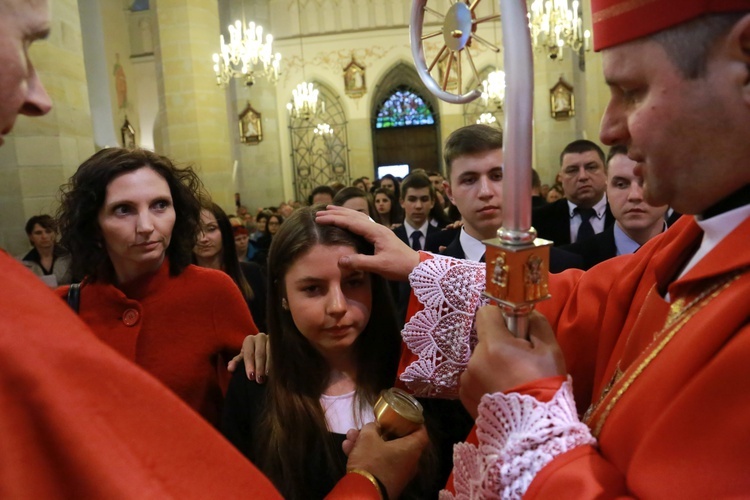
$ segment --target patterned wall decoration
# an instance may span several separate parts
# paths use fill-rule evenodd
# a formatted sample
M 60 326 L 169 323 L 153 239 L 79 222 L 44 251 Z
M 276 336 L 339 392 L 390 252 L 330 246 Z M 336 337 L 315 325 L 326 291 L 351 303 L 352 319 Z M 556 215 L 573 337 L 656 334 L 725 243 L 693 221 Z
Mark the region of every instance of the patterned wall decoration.
M 348 146 L 347 123 L 339 96 L 326 86 L 314 81 L 315 86 L 319 91 L 319 99 L 325 102 L 325 111 L 320 111 L 313 119 L 291 118 L 289 127 L 291 138 L 294 175 L 295 197 L 299 200 L 306 200 L 313 189 L 320 185 L 329 185 L 337 182 L 346 185 L 350 184 Z M 321 134 L 315 133 L 316 127 L 323 124 L 329 124 L 331 133 Z
M 359 32 L 366 30 L 401 27 L 408 27 L 410 20 L 412 0 L 270 0 L 269 5 L 274 25 L 274 34 L 278 39 L 296 36 L 298 31 L 305 35 L 320 35 L 334 33 Z M 500 10 L 497 0 L 481 0 L 475 10 L 477 17 L 482 18 L 496 13 Z M 429 0 L 429 7 L 440 14 L 446 13 L 455 0 Z M 424 18 L 429 26 L 436 26 L 443 21 L 437 16 L 429 15 Z M 299 25 L 297 20 L 299 7 Z

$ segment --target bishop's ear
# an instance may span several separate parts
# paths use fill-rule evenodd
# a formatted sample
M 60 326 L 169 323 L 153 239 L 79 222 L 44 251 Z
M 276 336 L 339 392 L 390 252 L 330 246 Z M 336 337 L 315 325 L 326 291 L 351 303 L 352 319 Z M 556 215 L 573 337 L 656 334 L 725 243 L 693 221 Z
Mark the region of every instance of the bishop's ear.
M 736 44 L 736 49 L 737 56 L 742 58 L 744 64 L 745 70 L 744 87 L 743 92 L 747 103 L 750 104 L 750 14 L 745 15 L 735 24 L 730 33 L 730 40 Z

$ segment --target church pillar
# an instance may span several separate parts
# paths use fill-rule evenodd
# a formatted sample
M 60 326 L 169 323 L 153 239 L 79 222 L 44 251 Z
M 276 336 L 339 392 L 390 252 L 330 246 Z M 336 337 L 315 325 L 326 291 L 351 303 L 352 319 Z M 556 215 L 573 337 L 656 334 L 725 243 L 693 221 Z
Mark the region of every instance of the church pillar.
M 161 105 L 155 131 L 156 149 L 180 163 L 193 164 L 198 170 L 203 181 L 215 202 L 228 210 L 233 206 L 232 163 L 226 112 L 225 92 L 215 84 L 211 57 L 219 48 L 219 23 L 217 0 L 157 0 L 156 5 L 158 28 L 157 66 Z
M 6 142 L 0 149 L 0 246 L 15 256 L 30 249 L 24 229 L 26 220 L 32 216 L 44 213 L 54 214 L 57 208 L 57 196 L 59 188 L 75 171 L 80 163 L 94 153 L 94 146 L 82 45 L 81 28 L 77 0 L 56 0 L 50 3 L 51 33 L 48 40 L 34 43 L 30 49 L 30 56 L 53 103 L 52 111 L 44 117 L 19 117 L 11 134 L 6 137 Z

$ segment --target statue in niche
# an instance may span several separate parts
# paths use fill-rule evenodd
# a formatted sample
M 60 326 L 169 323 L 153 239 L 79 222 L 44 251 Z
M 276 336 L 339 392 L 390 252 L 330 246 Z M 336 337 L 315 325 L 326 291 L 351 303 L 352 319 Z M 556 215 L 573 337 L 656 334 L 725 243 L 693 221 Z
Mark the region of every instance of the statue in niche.
M 119 53 L 116 53 L 116 61 L 113 69 L 113 73 L 115 80 L 115 85 L 118 105 L 118 109 L 125 109 L 127 106 L 127 82 L 124 70 L 120 63 Z
M 345 93 L 352 98 L 357 98 L 362 96 L 366 93 L 365 74 L 365 68 L 360 64 L 356 62 L 352 55 L 352 60 L 344 69 L 344 73 Z
M 559 120 L 573 117 L 575 114 L 575 100 L 573 87 L 566 82 L 561 76 L 557 83 L 550 89 L 550 109 L 552 118 Z
M 141 19 L 138 24 L 139 29 L 140 33 L 141 43 L 141 53 L 145 54 L 149 54 L 153 53 L 153 40 L 151 24 L 148 19 Z
M 246 108 L 239 114 L 239 128 L 240 142 L 246 144 L 255 145 L 262 141 L 262 125 L 261 114 L 252 107 L 248 101 Z

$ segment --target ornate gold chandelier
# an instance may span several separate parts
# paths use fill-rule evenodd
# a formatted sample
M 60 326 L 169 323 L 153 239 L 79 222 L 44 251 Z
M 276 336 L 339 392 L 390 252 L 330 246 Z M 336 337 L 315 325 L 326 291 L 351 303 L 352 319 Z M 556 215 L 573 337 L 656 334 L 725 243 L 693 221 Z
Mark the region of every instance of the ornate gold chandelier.
M 301 82 L 292 92 L 292 101 L 287 104 L 287 109 L 290 115 L 294 118 L 299 118 L 308 120 L 318 113 L 319 107 L 321 112 L 325 113 L 325 102 L 319 99 L 319 90 L 314 87 L 313 83 L 305 82 Z
M 583 30 L 583 25 L 579 10 L 579 0 L 574 0 L 569 8 L 568 0 L 533 0 L 530 6 L 529 15 L 529 26 L 534 47 L 539 51 L 546 52 L 549 58 L 553 60 L 563 60 L 563 50 L 566 45 L 576 52 L 589 49 L 590 30 Z
M 505 96 L 505 90 L 506 86 L 505 81 L 505 72 L 501 70 L 496 70 L 488 74 L 487 79 L 482 80 L 481 95 L 484 105 L 488 107 L 494 105 L 497 110 L 502 109 Z
M 262 26 L 249 22 L 246 26 L 238 19 L 234 24 L 229 26 L 229 43 L 225 42 L 224 36 L 220 34 L 220 53 L 213 54 L 213 68 L 216 75 L 217 86 L 226 87 L 233 78 L 242 78 L 246 86 L 252 86 L 257 76 L 264 77 L 273 84 L 278 80 L 281 57 L 279 53 L 273 53 L 273 38 L 272 34 L 266 34 L 264 40 Z

